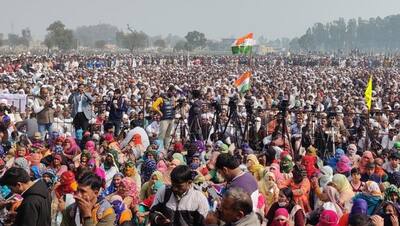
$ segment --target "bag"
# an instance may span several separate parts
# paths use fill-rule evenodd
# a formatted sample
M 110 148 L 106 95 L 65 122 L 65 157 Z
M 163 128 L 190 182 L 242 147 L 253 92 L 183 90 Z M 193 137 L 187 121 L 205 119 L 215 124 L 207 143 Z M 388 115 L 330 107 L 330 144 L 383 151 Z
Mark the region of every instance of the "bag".
M 163 202 L 159 203 L 150 209 L 150 214 L 157 212 L 159 212 L 161 213 L 169 219 L 172 220 L 173 212 L 166 207 L 166 205 L 170 198 L 172 194 L 172 190 L 171 187 L 167 186 L 165 190 Z M 160 226 L 154 222 L 154 219 L 150 219 L 151 222 L 150 223 L 151 226 Z M 171 225 L 172 226 L 172 222 L 168 225 Z M 164 224 L 163 226 L 165 226 Z

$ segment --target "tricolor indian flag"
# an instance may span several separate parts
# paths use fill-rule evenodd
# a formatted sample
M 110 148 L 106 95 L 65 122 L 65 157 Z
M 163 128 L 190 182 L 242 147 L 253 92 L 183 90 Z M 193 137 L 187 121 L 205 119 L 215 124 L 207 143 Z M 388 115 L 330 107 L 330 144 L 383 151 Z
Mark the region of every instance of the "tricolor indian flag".
M 246 54 L 251 52 L 252 50 L 253 45 L 255 45 L 255 41 L 253 38 L 253 33 L 248 33 L 248 34 L 236 40 L 235 41 L 232 45 L 232 53 L 235 54 Z
M 237 79 L 234 83 L 234 84 L 238 89 L 240 93 L 243 93 L 249 90 L 250 88 L 250 79 L 252 75 L 251 72 L 247 71 Z

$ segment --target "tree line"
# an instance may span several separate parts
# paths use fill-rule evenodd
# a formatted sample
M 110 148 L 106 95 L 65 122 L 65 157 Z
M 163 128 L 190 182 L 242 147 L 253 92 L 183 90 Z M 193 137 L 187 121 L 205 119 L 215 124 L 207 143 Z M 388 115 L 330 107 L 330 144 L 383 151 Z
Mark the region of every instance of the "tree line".
M 397 52 L 400 48 L 400 15 L 393 15 L 382 18 L 378 17 L 367 20 L 361 18 L 348 20 L 347 22 L 342 18 L 325 24 L 319 23 L 314 24 L 312 27 L 308 28 L 305 34 L 298 38 L 294 38 L 290 43 L 290 48 L 294 50 L 321 51 L 350 51 L 356 49 L 365 51 L 388 52 Z
M 190 51 L 207 47 L 209 42 L 206 38 L 204 33 L 196 31 L 188 32 L 184 39 L 171 34 L 164 38 L 160 36 L 151 37 L 144 32 L 135 30 L 128 25 L 127 31 L 120 30 L 115 26 L 107 24 L 102 24 L 86 26 L 81 26 L 75 29 L 76 30 L 69 29 L 60 21 L 56 21 L 47 27 L 47 33 L 42 44 L 46 46 L 49 49 L 57 48 L 63 51 L 75 49 L 79 46 L 92 48 L 103 49 L 108 45 L 114 45 L 120 48 L 127 49 L 131 51 L 141 50 L 147 48 L 154 48 L 158 50 L 163 50 L 168 47 L 172 48 L 175 51 Z M 29 47 L 32 40 L 32 37 L 29 28 L 27 28 L 22 30 L 21 35 L 15 34 L 9 34 L 7 39 L 3 39 L 3 35 L 0 33 L 0 46 L 5 44 L 13 47 L 21 45 Z

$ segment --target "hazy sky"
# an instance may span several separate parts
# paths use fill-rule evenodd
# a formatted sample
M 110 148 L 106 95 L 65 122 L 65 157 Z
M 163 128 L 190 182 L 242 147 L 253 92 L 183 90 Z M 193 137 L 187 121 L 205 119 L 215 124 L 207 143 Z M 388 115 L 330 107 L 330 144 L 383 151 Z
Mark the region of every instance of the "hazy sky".
M 0 27 L 0 33 L 6 34 L 11 32 L 20 33 L 21 28 L 30 27 L 34 38 L 42 38 L 46 33 L 46 27 L 55 20 L 60 20 L 69 28 L 74 28 L 78 26 L 102 23 L 109 23 L 125 30 L 127 22 L 137 29 L 152 35 L 160 34 L 164 36 L 170 33 L 184 36 L 188 31 L 197 30 L 205 33 L 208 38 L 217 39 L 225 37 L 238 36 L 248 32 L 254 32 L 256 37 L 263 35 L 269 39 L 280 37 L 294 37 L 303 34 L 307 28 L 316 22 L 327 22 L 342 16 L 346 19 L 360 17 L 367 18 L 379 16 L 384 17 L 388 15 L 400 13 L 400 0 L 395 0 L 196 0 L 62 0 L 1 0 Z

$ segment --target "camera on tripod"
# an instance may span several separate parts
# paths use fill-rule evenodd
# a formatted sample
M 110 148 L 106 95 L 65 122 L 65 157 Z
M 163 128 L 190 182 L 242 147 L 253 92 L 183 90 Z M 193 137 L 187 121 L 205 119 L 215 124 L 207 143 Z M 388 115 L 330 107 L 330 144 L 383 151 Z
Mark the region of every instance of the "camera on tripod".
M 253 115 L 254 103 L 255 102 L 253 98 L 250 96 L 246 96 L 245 102 L 244 103 L 247 115 L 251 116 Z
M 238 97 L 239 96 L 235 95 L 229 98 L 229 100 L 228 105 L 231 110 L 232 108 L 232 110 L 237 108 L 238 102 Z
M 210 106 L 214 108 L 217 113 L 221 112 L 222 110 L 222 108 L 220 102 L 216 100 L 212 100 L 214 101 L 211 101 Z
M 278 109 L 282 115 L 285 115 L 289 104 L 289 101 L 286 99 L 282 99 L 279 104 L 278 107 Z

